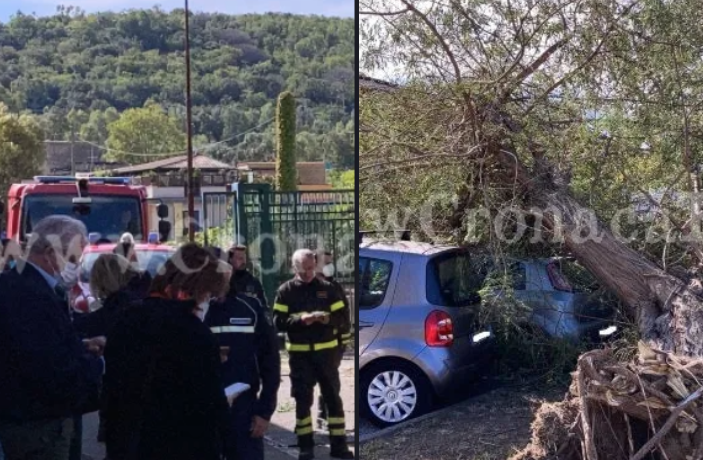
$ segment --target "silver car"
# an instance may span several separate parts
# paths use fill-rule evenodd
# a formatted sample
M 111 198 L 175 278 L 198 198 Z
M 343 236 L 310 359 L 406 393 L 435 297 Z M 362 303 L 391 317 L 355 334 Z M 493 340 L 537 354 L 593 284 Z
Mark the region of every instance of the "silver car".
M 360 396 L 362 416 L 379 426 L 393 425 L 431 410 L 436 396 L 450 393 L 453 388 L 479 376 L 488 369 L 493 357 L 494 342 L 491 330 L 476 328 L 479 299 L 477 292 L 481 285 L 475 284 L 469 252 L 456 247 L 444 247 L 408 241 L 388 242 L 363 241 L 359 249 L 359 344 Z
M 507 260 L 502 269 L 493 268 L 491 260 L 476 264 L 478 257 L 474 257 L 474 276 L 479 278 L 476 282 L 486 283 L 486 277 L 489 272 L 507 274 L 511 296 L 526 307 L 524 317 L 514 318 L 549 336 L 567 339 L 574 342 L 585 341 L 600 341 L 614 337 L 619 328 L 614 321 L 615 311 L 611 303 L 603 300 L 607 293 L 602 292 L 597 282 L 585 269 L 572 259 L 560 257 L 541 259 Z M 500 289 L 485 289 L 482 301 L 490 307 L 494 302 L 501 302 L 507 291 Z

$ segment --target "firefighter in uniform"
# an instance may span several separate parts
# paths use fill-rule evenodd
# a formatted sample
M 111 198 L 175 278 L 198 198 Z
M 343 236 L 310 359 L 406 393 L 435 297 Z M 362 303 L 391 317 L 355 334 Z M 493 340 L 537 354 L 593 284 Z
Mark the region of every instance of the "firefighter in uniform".
M 338 328 L 344 323 L 344 301 L 335 286 L 316 277 L 316 265 L 314 252 L 302 248 L 293 254 L 295 278 L 283 284 L 278 290 L 274 305 L 274 319 L 276 327 L 287 335 L 286 347 L 289 353 L 289 360 L 292 395 L 296 402 L 296 432 L 300 449 L 299 460 L 310 460 L 314 458 L 314 443 L 311 410 L 314 399 L 314 386 L 319 383 L 329 412 L 328 420 L 332 458 L 353 459 L 354 455 L 347 447 L 343 404 L 340 395 L 341 386 L 337 363 L 339 354 Z
M 234 245 L 228 251 L 228 261 L 232 266 L 234 270 L 231 280 L 231 286 L 233 286 L 238 294 L 256 298 L 262 304 L 264 308 L 268 308 L 268 303 L 261 282 L 250 273 L 246 268 L 247 260 L 246 246 L 240 245 Z
M 205 322 L 215 334 L 223 352 L 223 378 L 225 387 L 238 382 L 250 384 L 251 388 L 235 400 L 230 411 L 229 429 L 224 444 L 224 460 L 264 460 L 264 447 L 263 438 L 276 407 L 281 375 L 280 354 L 270 313 L 256 298 L 239 294 L 235 287 L 235 280 L 231 278 L 229 291 L 225 299 L 213 301 L 206 317 Z
M 344 311 L 344 321 L 338 329 L 338 338 L 339 342 L 337 366 L 339 368 L 343 359 L 344 354 L 348 347 L 351 341 L 351 321 L 349 303 L 344 289 L 342 285 L 334 279 L 335 268 L 332 253 L 328 251 L 324 251 L 321 255 L 316 254 L 316 260 L 318 271 L 318 277 L 332 284 L 339 292 L 345 304 Z M 319 429 L 327 429 L 327 409 L 321 393 L 318 399 L 318 412 L 317 425 Z

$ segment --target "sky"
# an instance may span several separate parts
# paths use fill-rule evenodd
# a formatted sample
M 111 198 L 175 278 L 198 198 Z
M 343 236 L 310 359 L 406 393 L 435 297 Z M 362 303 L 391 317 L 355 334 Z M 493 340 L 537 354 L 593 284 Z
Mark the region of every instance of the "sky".
M 235 14 L 277 12 L 300 14 L 315 14 L 327 16 L 353 17 L 355 13 L 355 0 L 258 0 L 254 1 L 220 0 L 189 0 L 189 8 L 193 11 L 217 12 Z M 25 14 L 35 13 L 39 16 L 51 15 L 55 12 L 58 5 L 77 6 L 88 12 L 105 11 L 120 11 L 133 8 L 150 8 L 157 5 L 163 9 L 169 11 L 176 8 L 182 8 L 185 0 L 35 0 L 0 0 L 0 22 L 7 22 L 18 10 Z

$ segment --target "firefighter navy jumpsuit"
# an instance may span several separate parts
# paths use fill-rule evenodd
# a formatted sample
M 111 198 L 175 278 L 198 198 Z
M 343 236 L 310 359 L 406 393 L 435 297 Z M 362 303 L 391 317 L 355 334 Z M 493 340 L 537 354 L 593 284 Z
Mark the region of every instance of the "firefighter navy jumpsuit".
M 281 375 L 280 354 L 272 321 L 266 308 L 255 298 L 236 294 L 233 288 L 223 302 L 213 302 L 205 319 L 206 323 L 217 337 L 220 347 L 230 347 L 228 359 L 223 364 L 224 387 L 238 382 L 247 383 L 252 387 L 235 400 L 230 411 L 230 425 L 225 441 L 225 460 L 263 460 L 264 456 L 263 438 L 252 438 L 250 431 L 253 417 L 257 415 L 269 422 L 276 408 Z
M 278 290 L 274 305 L 274 321 L 278 330 L 287 333 L 286 347 L 289 353 L 290 375 L 292 387 L 292 396 L 296 402 L 296 433 L 298 437 L 298 447 L 303 450 L 313 449 L 314 445 L 311 409 L 314 399 L 314 387 L 318 382 L 329 412 L 328 421 L 332 453 L 347 451 L 343 403 L 340 394 L 341 386 L 337 363 L 339 354 L 339 329 L 344 323 L 345 302 L 334 285 L 317 278 L 306 284 L 296 277 L 281 286 Z M 300 318 L 301 314 L 317 311 L 330 312 L 328 324 L 316 323 L 305 325 Z

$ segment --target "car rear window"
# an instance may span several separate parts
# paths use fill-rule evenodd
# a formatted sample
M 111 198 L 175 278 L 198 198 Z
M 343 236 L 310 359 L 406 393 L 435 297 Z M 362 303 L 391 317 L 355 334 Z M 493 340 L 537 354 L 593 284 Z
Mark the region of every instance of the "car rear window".
M 480 298 L 478 294 L 485 278 L 485 272 L 476 270 L 468 252 L 457 251 L 447 253 L 434 257 L 428 262 L 427 271 L 426 295 L 429 302 L 435 305 L 449 307 L 459 307 L 472 305 L 478 302 Z
M 372 309 L 381 305 L 385 299 L 393 268 L 393 264 L 388 261 L 377 259 L 363 257 L 359 257 L 359 270 L 360 290 L 359 307 L 362 309 Z

